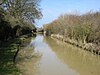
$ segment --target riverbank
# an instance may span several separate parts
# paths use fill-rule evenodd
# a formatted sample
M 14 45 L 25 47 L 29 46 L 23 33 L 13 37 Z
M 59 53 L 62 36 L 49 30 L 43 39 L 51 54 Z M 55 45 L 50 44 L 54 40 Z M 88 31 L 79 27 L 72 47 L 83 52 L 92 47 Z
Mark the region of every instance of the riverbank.
M 19 41 L 19 39 L 16 39 L 14 40 L 10 43 L 5 43 L 5 45 L 3 45 L 0 49 L 0 75 L 19 75 L 20 73 L 19 74 L 18 70 L 14 64 L 13 60 L 15 53 L 16 53 L 18 44 L 15 43 Z
M 90 51 L 90 52 L 95 54 L 100 55 L 100 46 L 97 45 L 92 43 L 83 43 L 80 41 L 78 41 L 74 39 L 66 38 L 62 35 L 56 34 L 51 34 L 51 37 L 64 42 L 67 43 L 74 45 L 85 50 Z
M 0 48 L 0 75 L 20 75 L 20 73 L 18 69 L 18 67 L 17 69 L 15 63 L 16 65 L 16 58 L 19 51 L 21 47 L 23 47 L 30 43 L 30 35 L 23 35 L 23 36 L 16 38 L 8 42 L 4 43 L 3 44 Z

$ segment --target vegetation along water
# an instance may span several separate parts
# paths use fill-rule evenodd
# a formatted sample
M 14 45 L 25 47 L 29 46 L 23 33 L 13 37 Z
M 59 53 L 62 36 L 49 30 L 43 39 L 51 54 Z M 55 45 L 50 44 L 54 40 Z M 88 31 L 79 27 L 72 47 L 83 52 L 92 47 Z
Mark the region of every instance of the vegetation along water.
M 37 20 L 41 19 L 43 16 L 44 11 L 41 10 L 40 5 L 41 0 L 0 0 L 0 75 L 100 75 L 100 11 L 91 11 L 83 14 L 73 13 L 75 14 L 69 13 L 63 14 L 51 22 L 49 23 L 45 23 L 42 28 L 38 28 L 37 24 Z M 49 14 L 47 15 L 49 15 L 53 12 L 48 9 L 45 13 L 47 14 L 49 11 Z M 44 6 L 47 7 L 50 5 Z M 54 12 L 51 16 L 53 16 Z M 56 0 L 53 2 L 55 3 Z

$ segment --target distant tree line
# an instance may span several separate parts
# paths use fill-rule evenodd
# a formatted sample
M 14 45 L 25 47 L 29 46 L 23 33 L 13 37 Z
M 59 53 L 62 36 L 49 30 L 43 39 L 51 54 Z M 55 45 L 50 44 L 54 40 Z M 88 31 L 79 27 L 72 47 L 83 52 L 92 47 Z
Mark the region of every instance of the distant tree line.
M 35 23 L 35 19 L 40 19 L 42 17 L 41 10 L 39 7 L 40 0 L 0 0 L 0 42 L 2 42 L 7 41 L 16 37 L 20 37 L 19 36 L 27 34 L 32 33 L 32 29 L 34 31 L 36 31 L 36 28 L 34 24 Z
M 47 33 L 45 34 L 49 35 L 54 34 L 58 34 L 62 35 L 67 38 L 67 37 L 71 39 L 74 39 L 78 41 L 82 41 L 83 43 L 87 42 L 88 43 L 94 43 L 99 44 L 100 42 L 100 12 L 88 12 L 88 13 L 80 15 L 78 14 L 66 14 L 62 15 L 52 22 L 48 24 L 46 24 L 44 25 L 44 29 Z

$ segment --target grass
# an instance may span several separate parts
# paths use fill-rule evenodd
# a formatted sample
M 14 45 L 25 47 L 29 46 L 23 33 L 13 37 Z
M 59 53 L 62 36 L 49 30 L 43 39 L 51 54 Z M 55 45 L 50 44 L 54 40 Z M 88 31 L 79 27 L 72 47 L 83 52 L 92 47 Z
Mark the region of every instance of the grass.
M 13 62 L 13 58 L 15 54 L 15 53 L 17 50 L 17 43 L 19 40 L 20 39 L 15 39 L 17 40 L 14 40 L 8 43 L 4 43 L 2 47 L 0 47 L 0 75 L 19 75 L 20 74 L 18 70 L 14 64 Z
M 17 38 L 11 41 L 4 43 L 3 42 L 1 47 L 0 45 L 0 75 L 20 75 L 21 74 L 19 70 L 18 69 L 15 64 L 17 63 L 14 64 L 13 59 L 16 52 L 18 48 L 18 45 L 20 45 L 20 47 L 24 47 L 31 42 L 30 41 L 31 38 L 29 36 L 28 38 L 20 37 L 21 38 Z

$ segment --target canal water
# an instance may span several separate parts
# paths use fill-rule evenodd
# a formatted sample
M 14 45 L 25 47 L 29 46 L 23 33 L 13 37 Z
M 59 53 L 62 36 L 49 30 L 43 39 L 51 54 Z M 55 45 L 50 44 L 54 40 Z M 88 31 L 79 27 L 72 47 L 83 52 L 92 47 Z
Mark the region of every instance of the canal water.
M 23 75 L 100 75 L 100 56 L 92 54 L 92 53 L 86 51 L 76 47 L 69 44 L 64 43 L 60 41 L 52 39 L 53 38 L 42 36 L 44 35 L 37 35 L 36 38 L 31 39 L 31 40 L 30 44 L 20 50 L 19 54 L 17 58 L 17 65 L 16 65 L 19 69 L 19 70 L 22 74 Z

